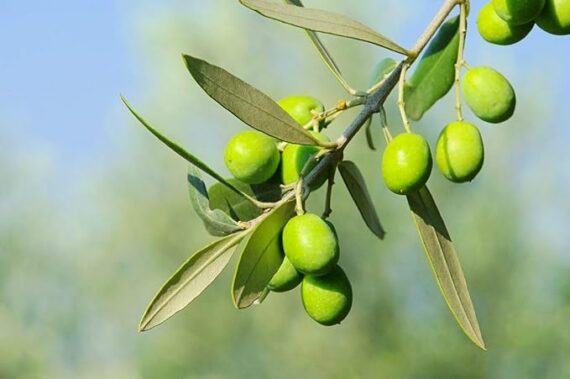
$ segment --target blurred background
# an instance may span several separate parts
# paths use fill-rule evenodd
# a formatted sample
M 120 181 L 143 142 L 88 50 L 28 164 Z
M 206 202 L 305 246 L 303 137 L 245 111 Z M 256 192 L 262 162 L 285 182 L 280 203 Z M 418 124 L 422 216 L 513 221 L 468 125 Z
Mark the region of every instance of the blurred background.
M 343 266 L 352 280 L 355 298 L 352 312 L 340 327 L 323 328 L 305 316 L 298 292 L 271 296 L 260 306 L 241 312 L 234 310 L 229 296 L 230 268 L 191 306 L 160 327 L 141 335 L 137 331 L 138 318 L 163 281 L 193 252 L 211 240 L 192 211 L 186 191 L 186 164 L 136 123 L 118 99 L 121 93 L 155 126 L 226 175 L 221 152 L 229 137 L 246 127 L 210 100 L 187 74 L 180 55 L 186 52 L 220 65 L 277 99 L 290 94 L 310 94 L 330 105 L 346 95 L 320 61 L 301 31 L 267 20 L 232 1 L 58 0 L 52 2 L 4 0 L 0 1 L 0 355 L 0 378 L 464 378 L 570 378 L 570 202 L 567 195 L 570 182 L 570 109 L 567 93 L 570 83 L 570 38 L 550 36 L 537 28 L 516 46 L 498 47 L 483 42 L 474 27 L 469 35 L 466 56 L 470 65 L 490 65 L 504 73 L 518 90 L 518 111 L 505 125 L 488 125 L 468 114 L 481 128 L 486 145 L 486 167 L 473 183 L 459 186 L 448 183 L 435 171 L 429 183 L 457 246 L 489 351 L 483 352 L 472 345 L 455 324 L 433 280 L 404 199 L 387 192 L 379 173 L 380 152 L 369 151 L 360 135 L 347 151 L 347 157 L 361 164 L 388 236 L 379 242 L 366 229 L 341 182 L 335 191 L 333 220 L 340 234 Z M 307 5 L 339 11 L 364 22 L 407 47 L 412 45 L 442 1 L 385 0 L 353 2 L 306 0 Z M 324 37 L 352 84 L 366 88 L 374 63 L 393 54 L 367 44 Z M 433 143 L 442 127 L 454 117 L 452 101 L 447 97 L 414 127 Z M 400 129 L 393 96 L 387 106 L 393 130 Z M 350 120 L 349 114 L 328 131 L 335 138 Z M 311 197 L 310 208 L 321 211 L 323 193 Z M 472 26 L 483 1 L 475 0 L 470 20 Z M 383 145 L 379 128 L 375 130 L 379 146 Z

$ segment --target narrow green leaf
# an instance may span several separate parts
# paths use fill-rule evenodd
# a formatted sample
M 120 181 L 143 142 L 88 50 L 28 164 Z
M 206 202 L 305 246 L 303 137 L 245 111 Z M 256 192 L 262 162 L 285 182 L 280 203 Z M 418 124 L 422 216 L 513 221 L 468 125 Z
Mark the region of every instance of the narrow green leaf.
M 262 0 L 239 0 L 243 5 L 257 12 L 266 17 L 294 26 L 313 31 L 345 37 L 371 43 L 404 55 L 409 55 L 408 51 L 394 42 L 363 24 L 343 15 L 325 10 L 306 8 L 294 5 L 274 3 Z
M 165 136 L 155 129 L 141 116 L 134 110 L 123 96 L 121 96 L 122 101 L 133 115 L 143 126 L 168 147 L 191 164 L 197 167 L 218 181 L 239 194 L 242 192 L 234 186 L 198 158 L 187 151 L 182 147 Z
M 213 99 L 243 122 L 251 127 L 281 140 L 296 144 L 311 145 L 315 143 L 314 138 L 306 131 L 285 111 L 274 101 L 254 87 L 231 74 L 225 70 L 200 59 L 187 55 L 183 55 L 187 68 L 192 76 L 204 91 Z
M 238 249 L 241 253 L 240 259 L 235 272 L 232 287 L 233 302 L 237 309 L 248 308 L 262 297 L 268 284 L 281 265 L 283 258 L 281 234 L 283 228 L 287 222 L 294 214 L 295 201 L 290 201 L 277 208 L 255 227 L 252 233 L 248 238 L 243 240 Z
M 424 113 L 428 111 L 435 103 L 448 93 L 453 86 L 455 78 L 455 65 L 457 60 L 459 43 L 459 18 L 455 17 L 446 22 L 442 26 L 430 44 L 405 88 L 405 100 L 406 112 L 411 119 L 416 120 L 421 119 Z
M 363 176 L 357 166 L 352 161 L 344 161 L 340 163 L 338 167 L 342 177 L 363 219 L 368 227 L 378 238 L 383 239 L 385 235 L 385 232 L 381 224 L 372 201 Z
M 139 331 L 146 331 L 164 322 L 189 304 L 207 288 L 224 269 L 228 263 L 233 253 L 232 247 L 237 246 L 249 231 L 245 231 L 222 238 L 205 247 L 190 257 L 161 288 L 150 303 L 143 315 L 139 325 Z
M 261 215 L 263 210 L 258 207 L 250 201 L 232 191 L 219 182 L 208 188 L 209 202 L 211 209 L 218 209 L 229 215 L 236 221 L 249 221 Z M 266 183 L 258 185 L 250 185 L 242 182 L 236 179 L 228 179 L 229 182 L 245 193 L 261 202 L 277 202 L 281 197 L 281 189 L 279 184 Z
M 373 134 L 372 136 L 372 131 L 373 115 L 372 114 L 366 121 L 364 125 L 367 144 L 369 148 L 373 151 L 376 151 L 376 147 L 374 141 Z
M 190 165 L 187 178 L 189 185 L 189 193 L 192 205 L 196 213 L 202 220 L 207 230 L 211 235 L 218 236 L 225 236 L 236 232 L 242 229 L 235 220 L 221 210 L 217 209 L 210 209 L 208 194 L 206 187 L 200 176 L 198 169 L 194 166 Z M 241 200 L 246 201 L 240 196 L 231 190 L 219 183 L 227 191 Z
M 478 346 L 485 351 L 485 346 L 472 302 L 469 293 L 464 275 L 458 257 L 443 219 L 428 188 L 424 187 L 417 192 L 407 196 L 410 208 L 429 262 L 441 292 L 449 308 L 462 330 Z

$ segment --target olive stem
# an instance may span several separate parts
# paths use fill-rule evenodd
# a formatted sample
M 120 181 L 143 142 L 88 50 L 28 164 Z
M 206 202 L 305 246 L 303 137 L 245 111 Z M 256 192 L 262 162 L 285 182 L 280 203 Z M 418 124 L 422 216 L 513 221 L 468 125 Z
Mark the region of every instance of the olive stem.
M 298 215 L 302 215 L 305 213 L 304 206 L 303 196 L 304 188 L 304 181 L 302 177 L 298 180 L 298 181 L 295 188 L 294 195 L 295 193 L 296 205 L 295 210 L 297 214 Z
M 405 108 L 405 89 L 406 75 L 410 65 L 409 63 L 405 63 L 402 68 L 400 75 L 399 82 L 399 86 L 398 105 L 403 124 L 404 128 L 407 133 L 412 133 L 411 127 Z
M 464 54 L 466 37 L 467 29 L 467 3 L 461 3 L 460 8 L 459 41 L 458 55 L 455 67 L 455 107 L 458 121 L 464 121 L 462 106 L 461 85 L 460 77 L 461 79 L 461 69 L 466 63 L 464 59 Z
M 325 208 L 323 213 L 322 216 L 323 219 L 327 219 L 331 214 L 333 210 L 331 206 L 333 189 L 335 182 L 336 167 L 332 167 L 330 168 L 329 177 L 327 183 L 327 191 L 326 195 Z

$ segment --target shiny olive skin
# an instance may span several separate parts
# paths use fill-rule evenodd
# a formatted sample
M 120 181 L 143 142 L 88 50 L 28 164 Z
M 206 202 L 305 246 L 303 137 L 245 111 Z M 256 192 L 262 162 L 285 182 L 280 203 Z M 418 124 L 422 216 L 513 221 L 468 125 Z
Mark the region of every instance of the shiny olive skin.
M 322 149 L 318 146 L 306 145 L 287 144 L 282 152 L 281 165 L 280 170 L 282 183 L 286 185 L 294 183 L 298 181 L 303 170 L 308 161 L 312 159 L 307 168 L 307 173 L 315 167 L 318 162 L 312 158 Z M 327 175 L 323 175 L 310 185 L 313 190 L 318 188 L 327 180 Z M 310 131 L 311 134 L 321 141 L 330 141 L 327 137 L 320 133 Z
M 303 279 L 303 275 L 299 273 L 291 263 L 287 257 L 285 256 L 281 265 L 277 272 L 274 275 L 268 285 L 269 289 L 274 292 L 284 292 L 289 291 L 293 289 L 299 285 Z
M 537 19 L 536 22 L 539 27 L 550 34 L 559 35 L 566 35 L 570 34 L 570 0 L 547 0 L 543 11 Z
M 484 160 L 484 148 L 482 139 L 479 131 L 476 126 L 470 123 L 462 121 L 457 121 L 449 124 L 442 131 L 438 139 L 436 149 L 436 163 L 443 175 L 452 182 L 461 183 L 473 180 L 482 168 Z
M 506 78 L 497 71 L 490 67 L 482 66 L 473 68 L 467 71 L 462 80 L 462 89 L 465 101 L 475 115 L 481 119 L 490 123 L 500 123 L 509 119 L 514 113 L 516 106 L 516 95 L 514 89 Z
M 497 14 L 505 21 L 512 25 L 520 25 L 527 24 L 535 20 L 541 13 L 545 5 L 545 0 L 492 0 L 492 3 Z
M 321 113 L 325 110 L 323 104 L 318 100 L 310 96 L 302 95 L 292 95 L 284 98 L 278 101 L 278 104 L 298 123 L 302 126 L 307 125 L 313 118 L 313 112 L 317 112 Z
M 477 21 L 477 25 L 480 35 L 487 41 L 494 44 L 503 45 L 510 45 L 518 42 L 525 38 L 530 32 L 534 26 L 534 22 L 530 22 L 522 25 L 513 25 L 502 19 L 496 12 L 492 3 L 489 3 L 481 9 Z
M 311 276 L 306 276 L 303 280 L 301 287 L 301 294 L 303 305 L 307 313 L 312 319 L 321 324 L 327 326 L 338 324 L 344 320 L 349 313 L 352 305 L 352 287 L 345 273 L 339 266 L 335 266 L 328 274 L 319 277 Z
M 227 168 L 234 177 L 247 184 L 260 184 L 270 179 L 278 169 L 280 161 L 280 156 L 275 139 L 262 133 L 254 131 L 245 131 L 235 135 L 226 146 L 224 154 L 224 160 Z
M 306 275 L 323 275 L 329 272 L 336 264 L 339 258 L 339 249 L 337 237 L 334 232 L 324 220 L 315 214 L 307 213 L 307 214 L 295 216 L 287 223 L 283 231 L 282 237 L 283 247 L 285 254 L 289 260 L 298 271 Z
M 385 183 L 388 189 L 395 193 L 404 195 L 417 190 L 424 186 L 428 179 L 431 173 L 433 163 L 428 142 L 420 134 L 410 133 L 405 133 L 397 136 L 388 144 L 384 152 L 382 160 L 382 172 Z

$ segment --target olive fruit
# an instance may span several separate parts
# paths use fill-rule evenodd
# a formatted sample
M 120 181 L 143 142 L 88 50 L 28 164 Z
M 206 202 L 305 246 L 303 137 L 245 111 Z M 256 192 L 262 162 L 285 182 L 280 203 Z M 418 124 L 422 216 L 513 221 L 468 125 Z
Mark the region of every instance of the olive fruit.
M 313 112 L 318 112 L 320 113 L 324 111 L 324 106 L 320 101 L 312 97 L 303 95 L 295 95 L 286 97 L 278 101 L 278 104 L 298 123 L 303 126 L 309 123 L 313 118 Z
M 431 173 L 432 167 L 432 159 L 428 142 L 421 135 L 412 133 L 405 133 L 397 136 L 388 144 L 383 154 L 382 163 L 382 173 L 386 186 L 393 192 L 399 194 L 407 194 L 421 188 L 427 181 Z
M 302 281 L 303 277 L 295 268 L 291 263 L 289 259 L 285 256 L 281 265 L 277 272 L 274 275 L 268 285 L 269 289 L 274 292 L 285 292 L 290 290 L 296 287 Z
M 227 168 L 234 177 L 247 184 L 259 184 L 264 182 L 271 178 L 275 173 L 279 165 L 280 159 L 279 151 L 276 144 L 276 140 L 271 137 L 256 131 L 245 131 L 235 135 L 229 142 L 225 148 L 224 159 Z
M 285 226 L 282 234 L 284 251 L 287 257 L 296 269 L 302 273 L 308 275 L 323 275 L 330 271 L 338 261 L 339 257 L 339 248 L 337 239 L 335 233 L 323 219 L 314 214 L 307 213 L 307 214 L 295 216 Z
M 501 74 L 492 68 L 483 66 L 469 69 L 463 79 L 462 86 L 463 94 L 466 102 L 476 116 L 485 121 L 492 123 L 499 123 L 508 120 L 513 114 L 516 107 L 516 96 L 513 88 L 507 79 Z
M 513 25 L 518 25 L 527 24 L 535 20 L 539 16 L 545 5 L 545 0 L 492 0 L 493 5 L 496 12 L 502 19 Z
M 316 166 L 317 161 L 313 159 L 314 155 L 318 153 L 321 149 L 320 147 L 311 145 L 305 145 L 287 144 L 282 152 L 281 167 L 281 177 L 282 183 L 286 185 L 294 183 L 299 180 L 301 174 L 309 159 L 313 160 L 308 165 L 307 170 L 311 170 Z M 311 189 L 318 189 L 326 180 L 328 175 L 324 175 L 311 184 Z M 310 131 L 310 133 L 320 141 L 328 141 L 327 137 L 320 133 Z
M 454 182 L 459 183 L 470 181 L 479 173 L 484 161 L 484 151 L 483 142 L 479 130 L 471 123 L 460 121 L 449 123 L 442 131 L 438 139 L 436 149 L 436 162 L 440 170 L 446 178 Z
M 323 276 L 306 276 L 303 280 L 301 287 L 301 293 L 303 305 L 308 315 L 320 324 L 327 326 L 338 324 L 347 316 L 350 311 L 352 304 L 352 289 L 349 281 L 345 273 L 339 266 L 335 266 L 332 271 Z
M 546 0 L 546 4 L 543 11 L 537 19 L 536 22 L 539 27 L 549 33 L 557 35 L 566 35 L 570 34 L 570 0 Z
M 513 44 L 521 40 L 527 36 L 534 26 L 534 22 L 530 22 L 526 24 L 518 25 L 511 24 L 501 18 L 496 12 L 492 3 L 489 3 L 481 9 L 477 20 L 477 24 L 480 35 L 487 41 L 494 44 L 503 45 L 508 45 Z

